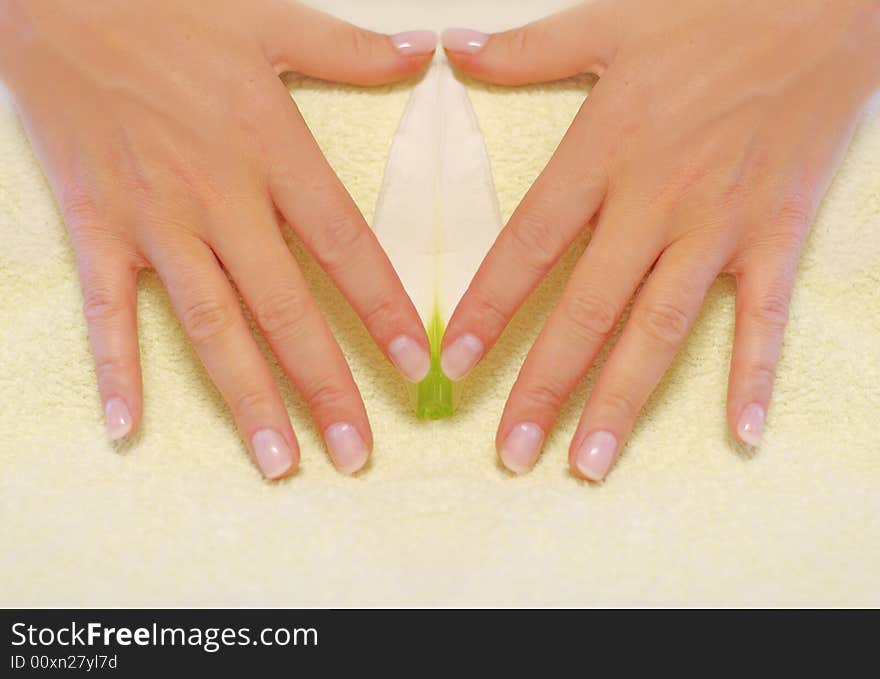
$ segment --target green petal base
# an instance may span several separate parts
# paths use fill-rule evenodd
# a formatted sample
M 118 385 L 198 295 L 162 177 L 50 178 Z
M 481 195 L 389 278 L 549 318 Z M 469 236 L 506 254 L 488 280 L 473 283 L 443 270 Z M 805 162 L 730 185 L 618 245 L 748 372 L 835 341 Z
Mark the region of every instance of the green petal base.
M 441 419 L 451 417 L 457 405 L 460 388 L 458 384 L 453 382 L 443 374 L 440 363 L 440 350 L 443 334 L 445 329 L 439 313 L 435 311 L 427 328 L 430 346 L 431 358 L 429 373 L 421 383 L 409 385 L 410 397 L 418 417 L 424 419 Z

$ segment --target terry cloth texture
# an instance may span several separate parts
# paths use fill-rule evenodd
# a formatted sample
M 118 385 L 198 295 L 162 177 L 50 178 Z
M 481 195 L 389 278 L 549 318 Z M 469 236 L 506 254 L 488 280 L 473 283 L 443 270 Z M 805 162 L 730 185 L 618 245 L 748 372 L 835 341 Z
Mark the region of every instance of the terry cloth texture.
M 646 408 L 613 475 L 600 487 L 576 480 L 567 470 L 567 448 L 595 369 L 570 399 L 534 473 L 515 479 L 497 463 L 493 443 L 498 417 L 521 362 L 560 291 L 583 242 L 575 247 L 524 307 L 490 355 L 467 382 L 458 415 L 449 421 L 423 422 L 413 419 L 405 386 L 371 341 L 354 313 L 298 245 L 290 240 L 354 372 L 375 431 L 373 463 L 355 479 L 335 472 L 302 403 L 273 364 L 303 449 L 301 472 L 285 483 L 264 483 L 248 458 L 228 413 L 178 326 L 157 276 L 147 272 L 140 277 L 139 314 L 145 405 L 143 424 L 129 443 L 113 446 L 104 432 L 71 248 L 54 202 L 15 115 L 7 105 L 0 117 L 0 605 L 587 605 L 591 604 L 880 605 L 880 172 L 880 114 L 866 116 L 818 216 L 802 260 L 765 440 L 752 454 L 731 441 L 725 425 L 725 396 L 733 329 L 734 286 L 728 277 L 716 282 L 686 346 Z M 389 144 L 413 83 L 364 90 L 301 80 L 292 92 L 325 152 L 366 216 L 371 221 Z M 548 159 L 586 94 L 585 82 L 509 89 L 466 83 L 486 139 L 505 220 Z M 337 12 L 378 29 L 400 30 L 392 4 L 334 3 Z M 534 1 L 476 24 L 479 29 L 541 13 Z M 466 23 L 458 3 L 449 3 L 458 14 L 446 23 Z M 483 15 L 507 3 L 479 3 Z

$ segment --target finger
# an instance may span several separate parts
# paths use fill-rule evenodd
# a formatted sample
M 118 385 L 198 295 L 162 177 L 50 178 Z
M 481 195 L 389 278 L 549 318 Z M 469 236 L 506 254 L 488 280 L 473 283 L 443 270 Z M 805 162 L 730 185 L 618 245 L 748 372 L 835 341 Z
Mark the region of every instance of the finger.
M 601 372 L 586 405 L 570 450 L 570 463 L 573 471 L 592 481 L 603 480 L 619 455 L 622 444 L 628 438 L 638 414 L 666 371 L 684 342 L 711 284 L 722 268 L 722 257 L 713 253 L 713 244 L 680 241 L 668 248 L 658 261 L 639 295 L 624 329 Z
M 267 478 L 275 479 L 290 475 L 299 462 L 299 449 L 285 408 L 268 366 L 248 327 L 234 293 L 210 249 L 203 243 L 194 239 L 181 239 L 170 247 L 166 245 L 160 253 L 150 253 L 151 259 L 169 293 L 173 307 L 211 378 L 227 403 L 258 467 Z
M 728 393 L 728 419 L 731 430 L 741 441 L 753 446 L 759 445 L 769 404 L 786 325 L 800 246 L 796 245 L 782 253 L 754 253 L 737 274 L 736 313 L 736 325 Z
M 306 402 L 323 436 L 332 460 L 340 471 L 351 475 L 367 463 L 372 445 L 372 436 L 364 405 L 343 354 L 319 310 L 270 210 L 253 206 L 225 218 L 239 221 L 233 228 L 221 229 L 213 245 L 218 255 L 235 282 L 252 312 L 255 322 Z M 228 234 L 240 233 L 243 224 L 248 226 L 248 238 L 230 238 Z
M 327 80 L 366 86 L 395 82 L 413 75 L 429 62 L 436 48 L 437 36 L 433 31 L 412 31 L 391 35 L 372 32 L 345 22 L 320 11 L 283 0 L 274 0 L 260 30 L 264 37 L 266 56 L 278 72 L 292 71 Z
M 613 57 L 618 40 L 610 3 L 600 0 L 569 9 L 516 29 L 490 35 L 467 29 L 449 29 L 443 32 L 441 41 L 450 61 L 463 72 L 481 80 L 504 85 L 519 85 L 561 79 L 581 73 L 589 72 L 601 75 Z
M 485 258 L 449 321 L 443 340 L 442 367 L 445 374 L 453 380 L 461 380 L 494 344 L 517 310 L 594 216 L 605 198 L 607 182 L 603 165 L 608 143 L 597 133 L 599 125 L 592 95 L 582 107 L 551 160 L 525 196 Z
M 120 224 L 120 214 L 109 207 L 100 183 L 90 175 L 71 173 L 75 179 L 60 180 L 60 175 L 53 175 L 53 186 L 75 251 L 83 299 L 83 311 L 87 322 L 91 349 L 94 358 L 97 382 L 108 434 L 111 440 L 119 440 L 128 435 L 140 422 L 142 411 L 142 379 L 138 343 L 136 309 L 137 304 L 136 281 L 138 270 L 145 264 L 114 228 Z M 52 147 L 53 152 L 58 153 L 60 147 Z M 80 158 L 87 158 L 87 153 L 81 153 Z
M 140 420 L 142 411 L 142 382 L 138 344 L 136 311 L 137 299 L 136 287 L 137 267 L 128 256 L 112 246 L 95 244 L 89 245 L 82 244 L 76 249 L 83 297 L 83 308 L 88 327 L 91 348 L 95 363 L 96 375 L 108 433 L 111 440 L 122 439 L 132 431 Z
M 645 215 L 648 225 L 633 222 L 631 201 L 615 201 L 602 216 L 594 237 L 574 271 L 559 302 L 526 359 L 510 395 L 498 430 L 497 443 L 502 462 L 515 473 L 522 473 L 531 468 L 536 460 L 545 435 L 549 430 L 567 396 L 586 372 L 614 328 L 624 307 L 663 246 L 661 230 L 655 227 L 658 215 Z
M 430 366 L 429 344 L 424 326 L 389 259 L 346 190 L 329 165 L 283 87 L 288 114 L 282 128 L 282 155 L 273 178 L 271 189 L 274 200 L 284 217 L 352 306 L 377 344 L 408 380 L 418 383 L 426 376 Z

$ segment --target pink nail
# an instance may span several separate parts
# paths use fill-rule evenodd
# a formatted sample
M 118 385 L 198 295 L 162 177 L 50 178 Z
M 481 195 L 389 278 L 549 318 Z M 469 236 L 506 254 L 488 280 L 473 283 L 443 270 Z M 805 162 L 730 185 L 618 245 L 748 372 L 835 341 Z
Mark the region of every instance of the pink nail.
M 522 474 L 530 470 L 535 464 L 545 437 L 544 431 L 537 425 L 532 423 L 520 423 L 515 426 L 508 435 L 501 446 L 500 457 L 504 465 L 511 471 L 517 474 Z
M 764 409 L 759 405 L 754 403 L 746 406 L 741 413 L 737 426 L 737 433 L 740 440 L 752 446 L 757 446 L 760 442 L 763 431 L 763 427 L 765 416 Z
M 327 428 L 324 435 L 325 441 L 335 465 L 343 474 L 352 474 L 358 471 L 366 464 L 368 457 L 368 450 L 363 440 L 355 427 L 347 423 L 336 423 Z
M 128 435 L 132 428 L 132 418 L 129 410 L 125 402 L 121 398 L 115 397 L 107 401 L 104 408 L 104 412 L 107 431 L 111 440 L 118 440 Z
M 484 346 L 480 339 L 472 334 L 465 334 L 457 339 L 443 351 L 441 358 L 441 366 L 444 374 L 452 380 L 459 380 L 465 377 L 481 358 L 484 352 Z
M 425 30 L 401 32 L 389 37 L 394 46 L 403 54 L 409 56 L 428 55 L 436 49 L 437 41 L 437 36 L 436 32 Z
M 489 35 L 469 29 L 455 28 L 445 30 L 442 35 L 442 44 L 445 49 L 452 52 L 475 53 L 481 50 L 489 40 Z
M 252 446 L 256 461 L 263 474 L 270 479 L 274 479 L 284 475 L 295 465 L 294 455 L 284 438 L 276 431 L 269 429 L 264 429 L 256 432 L 252 438 Z
M 393 362 L 403 375 L 412 382 L 421 382 L 427 375 L 430 368 L 430 356 L 413 338 L 401 335 L 392 340 L 389 345 L 388 351 Z
M 596 431 L 589 434 L 582 443 L 576 454 L 575 463 L 578 470 L 583 476 L 592 481 L 601 481 L 607 474 L 614 460 L 617 447 L 617 439 L 612 433 L 605 431 Z

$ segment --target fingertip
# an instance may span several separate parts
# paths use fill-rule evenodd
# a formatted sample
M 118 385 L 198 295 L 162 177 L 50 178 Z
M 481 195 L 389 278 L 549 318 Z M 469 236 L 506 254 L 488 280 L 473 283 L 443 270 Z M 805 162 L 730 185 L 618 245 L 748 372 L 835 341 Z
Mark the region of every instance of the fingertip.
M 368 444 L 355 426 L 346 422 L 338 422 L 327 427 L 324 433 L 324 439 L 332 460 L 337 469 L 345 475 L 354 475 L 369 463 L 370 449 Z
M 462 379 L 474 368 L 484 355 L 485 347 L 481 339 L 472 333 L 465 333 L 451 342 L 441 352 L 441 369 L 448 378 L 454 381 L 458 381 Z
M 122 397 L 115 397 L 108 398 L 104 405 L 104 413 L 105 423 L 108 435 L 111 441 L 118 441 L 128 436 L 134 428 L 134 419 L 132 415 L 131 410 L 126 402 Z
M 766 410 L 761 404 L 755 403 L 749 403 L 741 409 L 734 425 L 734 430 L 738 439 L 742 442 L 750 446 L 755 447 L 759 445 L 763 434 L 764 424 L 766 416 Z
M 419 341 L 407 335 L 400 335 L 391 340 L 387 348 L 388 355 L 394 364 L 407 380 L 416 383 L 421 382 L 427 375 L 430 369 L 430 353 Z
M 538 425 L 531 422 L 523 422 L 514 426 L 504 439 L 498 449 L 499 458 L 504 466 L 510 471 L 517 475 L 522 475 L 530 471 L 536 463 L 541 451 L 545 437 L 545 431 Z
M 573 451 L 570 460 L 572 468 L 578 475 L 589 481 L 600 482 L 605 479 L 616 461 L 618 449 L 618 439 L 611 431 L 599 430 L 589 433 Z
M 441 36 L 441 43 L 448 61 L 457 69 L 463 73 L 476 77 L 490 78 L 481 65 L 481 53 L 488 42 L 490 36 L 470 29 L 453 28 L 444 30 Z
M 424 70 L 431 62 L 435 53 L 433 51 L 427 54 L 406 55 L 402 61 L 402 65 L 399 71 L 389 82 L 399 81 L 414 76 Z M 378 84 L 387 84 L 385 81 Z
M 435 52 L 438 40 L 438 36 L 434 31 L 426 30 L 417 30 L 398 33 L 388 37 L 396 50 L 402 55 L 408 57 L 418 57 L 423 58 L 432 56 Z
M 273 429 L 266 428 L 256 431 L 251 438 L 251 448 L 257 465 L 264 477 L 270 480 L 279 480 L 287 477 L 294 473 L 298 467 L 300 456 L 299 447 L 296 439 L 292 437 L 289 439 Z
M 423 70 L 432 60 L 435 54 L 438 41 L 438 36 L 436 32 L 428 30 L 405 31 L 387 37 L 398 56 L 395 67 L 396 72 L 389 77 L 393 81 L 409 77 Z
M 490 39 L 489 35 L 472 29 L 462 28 L 449 28 L 444 30 L 441 36 L 441 42 L 444 49 L 447 53 L 455 56 L 464 55 L 472 55 L 481 51 L 486 45 Z

